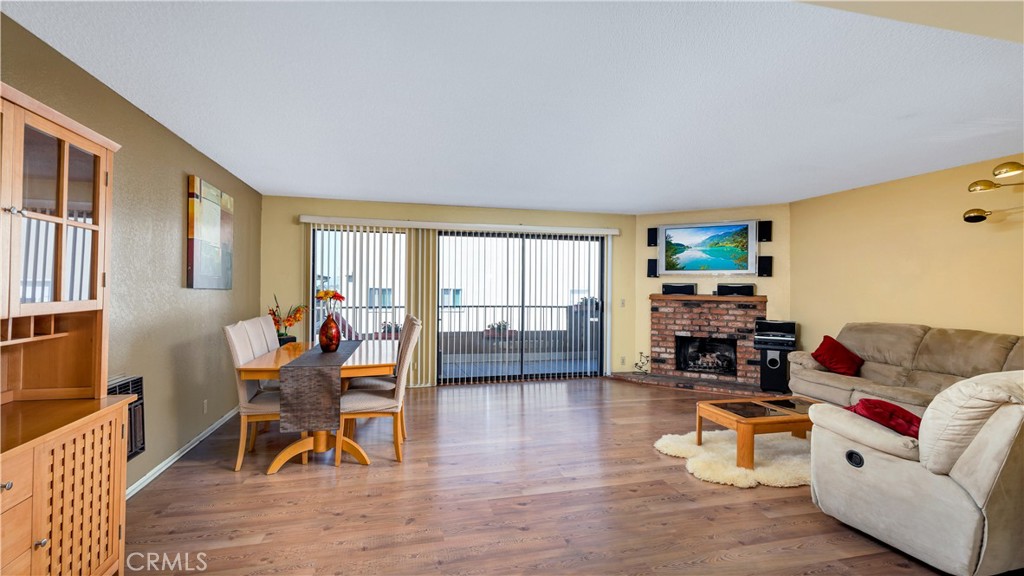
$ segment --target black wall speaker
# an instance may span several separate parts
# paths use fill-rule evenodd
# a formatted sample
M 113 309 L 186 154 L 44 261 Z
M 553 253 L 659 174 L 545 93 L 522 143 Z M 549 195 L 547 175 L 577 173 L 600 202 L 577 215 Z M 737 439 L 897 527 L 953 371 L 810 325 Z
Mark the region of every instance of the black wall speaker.
M 658 246 L 658 228 L 647 228 L 647 247 L 654 247 Z
M 658 263 L 657 259 L 647 259 L 647 277 L 651 278 L 655 278 L 659 277 L 658 267 Z
M 760 375 L 760 383 L 762 391 L 771 391 L 789 393 L 790 391 L 788 384 L 789 372 L 788 351 L 772 350 L 761 350 Z
M 771 277 L 773 273 L 773 256 L 758 256 L 757 261 L 757 276 L 762 277 Z
M 759 242 L 772 242 L 772 221 L 757 221 L 757 238 Z
M 697 291 L 697 284 L 693 283 L 662 283 L 662 294 L 667 295 L 673 294 L 688 295 L 696 295 Z
M 756 285 L 754 284 L 717 284 L 717 296 L 754 296 Z

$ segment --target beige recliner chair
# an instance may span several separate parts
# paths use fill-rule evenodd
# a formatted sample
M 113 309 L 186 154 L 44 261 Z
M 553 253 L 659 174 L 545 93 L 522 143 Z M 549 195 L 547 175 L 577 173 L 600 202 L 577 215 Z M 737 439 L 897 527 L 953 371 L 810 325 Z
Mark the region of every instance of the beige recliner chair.
M 835 405 L 817 404 L 809 409 L 814 426 L 812 436 L 812 498 L 823 512 L 943 571 L 959 575 L 989 575 L 1024 567 L 1024 371 L 988 373 L 956 383 L 937 395 L 923 415 L 919 440 L 902 435 Z

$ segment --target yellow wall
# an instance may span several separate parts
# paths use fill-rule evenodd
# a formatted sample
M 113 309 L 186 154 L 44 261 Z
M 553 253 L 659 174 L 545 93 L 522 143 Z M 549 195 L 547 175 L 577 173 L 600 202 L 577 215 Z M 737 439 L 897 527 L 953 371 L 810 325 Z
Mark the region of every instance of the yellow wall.
M 636 317 L 637 344 L 626 362 L 627 369 L 631 369 L 633 364 L 638 358 L 638 352 L 650 353 L 650 324 L 649 295 L 660 292 L 662 283 L 698 283 L 698 294 L 712 294 L 718 283 L 755 283 L 757 288 L 757 294 L 767 296 L 767 316 L 772 319 L 791 319 L 790 294 L 790 212 L 788 204 L 775 204 L 740 208 L 640 215 L 636 217 L 637 240 L 635 244 L 636 274 L 634 278 L 639 305 Z M 758 243 L 758 255 L 773 256 L 773 277 L 760 277 L 753 275 L 725 274 L 684 275 L 680 274 L 669 274 L 656 278 L 646 278 L 646 260 L 657 258 L 658 251 L 657 247 L 647 247 L 646 232 L 648 228 L 671 224 L 708 223 L 738 220 L 771 220 L 773 224 L 772 242 Z M 623 369 L 616 365 L 616 372 Z M 622 359 L 616 357 L 615 363 Z
M 859 1 L 853 0 L 813 1 L 808 3 L 831 8 L 866 14 L 878 17 L 946 29 L 1020 43 L 1024 42 L 1024 29 L 1021 25 L 1024 20 L 1024 2 L 1000 0 L 993 1 L 973 0 L 940 0 L 936 1 L 920 0 L 903 1 L 895 0 L 880 1 L 876 0 Z
M 971 329 L 1024 335 L 1024 228 L 1022 224 L 1022 187 L 1015 187 L 974 195 L 965 190 L 973 180 L 990 179 L 993 166 L 1008 160 L 1024 161 L 1021 154 L 796 202 L 791 205 L 792 316 L 801 323 L 803 349 L 814 349 L 824 334 L 834 335 L 847 321 L 872 321 L 919 323 L 938 327 Z M 961 216 L 966 209 L 978 207 L 992 210 L 1011 209 L 980 224 L 964 223 Z
M 3 15 L 0 73 L 4 82 L 123 145 L 114 160 L 113 215 L 109 358 L 109 375 L 139 375 L 145 378 L 146 451 L 128 464 L 128 483 L 132 484 L 238 405 L 232 364 L 222 331 L 222 326 L 259 313 L 259 256 L 261 195 L 15 23 Z M 227 291 L 185 289 L 186 177 L 190 174 L 198 174 L 234 197 L 234 290 Z M 203 414 L 203 401 L 208 400 L 208 412 Z
M 308 242 L 306 227 L 298 222 L 298 215 L 488 224 L 576 227 L 618 228 L 622 233 L 612 240 L 612 284 L 609 296 L 612 334 L 611 351 L 613 359 L 634 354 L 634 330 L 637 305 L 634 296 L 634 245 L 636 241 L 633 216 L 623 215 L 457 207 L 416 204 L 384 203 L 267 196 L 263 198 L 261 300 L 266 305 L 272 304 L 275 293 L 283 307 L 306 301 L 307 272 L 306 259 L 302 257 Z M 291 332 L 301 337 L 306 327 L 297 325 Z

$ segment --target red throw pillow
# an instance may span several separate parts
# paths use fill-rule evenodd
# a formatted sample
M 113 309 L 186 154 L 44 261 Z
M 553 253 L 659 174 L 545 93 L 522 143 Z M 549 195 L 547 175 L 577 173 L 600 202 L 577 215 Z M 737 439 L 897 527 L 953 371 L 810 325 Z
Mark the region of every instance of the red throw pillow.
M 845 408 L 845 409 L 878 423 L 903 435 L 918 438 L 921 418 L 905 409 L 899 406 L 883 400 L 875 399 L 862 399 L 856 404 Z
M 864 360 L 830 336 L 826 335 L 819 346 L 812 354 L 813 358 L 832 372 L 850 376 L 856 376 Z

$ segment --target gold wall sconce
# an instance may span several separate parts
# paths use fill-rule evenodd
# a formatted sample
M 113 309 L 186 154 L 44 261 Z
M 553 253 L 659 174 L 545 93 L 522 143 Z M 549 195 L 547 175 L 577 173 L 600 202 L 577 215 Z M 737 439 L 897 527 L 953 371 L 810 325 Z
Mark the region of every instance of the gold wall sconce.
M 964 221 L 968 223 L 979 223 L 985 221 L 988 217 L 992 215 L 992 211 L 988 211 L 983 209 L 973 208 L 975 209 L 970 209 L 964 212 L 963 217 Z
M 971 183 L 968 187 L 968 191 L 972 193 L 980 193 L 987 192 L 1004 187 L 1024 186 L 1024 182 L 1008 183 L 998 183 L 991 180 L 979 180 Z M 1024 164 L 1017 162 L 1011 161 L 1000 164 L 993 169 L 993 177 L 998 179 L 1011 177 L 1024 174 Z M 968 223 L 977 223 L 984 222 L 994 212 L 979 208 L 975 208 L 967 210 L 963 214 L 963 220 Z
M 978 193 L 991 191 L 1003 187 L 1024 185 L 1024 182 L 1012 183 L 998 183 L 991 180 L 979 180 L 971 183 L 968 187 L 968 191 L 972 193 Z M 1011 161 L 996 166 L 993 170 L 993 176 L 996 178 L 1006 178 L 1018 175 L 1024 173 L 1024 166 L 1020 163 Z

